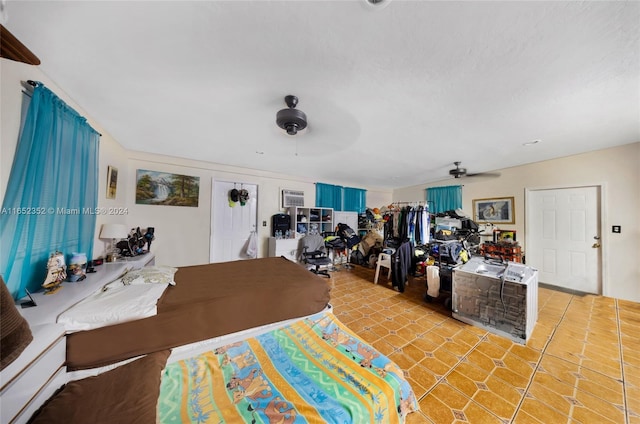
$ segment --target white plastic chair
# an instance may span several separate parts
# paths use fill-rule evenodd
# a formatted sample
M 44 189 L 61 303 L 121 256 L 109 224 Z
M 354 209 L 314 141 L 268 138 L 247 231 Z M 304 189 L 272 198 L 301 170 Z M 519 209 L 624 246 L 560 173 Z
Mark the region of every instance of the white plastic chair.
M 389 279 L 391 276 L 391 255 L 386 253 L 380 253 L 378 257 L 376 268 L 376 270 L 374 280 L 374 284 L 377 284 L 380 270 L 381 267 L 386 267 L 388 270 L 388 274 L 387 278 Z

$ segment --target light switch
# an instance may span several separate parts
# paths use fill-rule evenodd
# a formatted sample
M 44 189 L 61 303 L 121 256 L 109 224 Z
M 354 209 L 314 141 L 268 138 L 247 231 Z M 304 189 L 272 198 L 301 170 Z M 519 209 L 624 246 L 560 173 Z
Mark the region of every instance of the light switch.
M 612 227 L 612 232 L 615 233 L 621 233 L 621 226 L 619 225 L 615 225 L 613 226 Z
M 262 227 L 266 227 L 267 225 L 267 221 L 263 221 L 262 225 L 264 226 Z

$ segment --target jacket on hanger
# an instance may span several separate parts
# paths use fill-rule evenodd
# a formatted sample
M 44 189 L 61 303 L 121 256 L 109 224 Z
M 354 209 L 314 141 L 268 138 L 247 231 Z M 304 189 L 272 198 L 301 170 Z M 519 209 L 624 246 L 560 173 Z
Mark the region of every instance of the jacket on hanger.
M 404 241 L 398 248 L 391 258 L 392 266 L 392 283 L 394 287 L 397 287 L 399 292 L 404 292 L 405 285 L 412 267 L 412 260 L 414 253 L 414 249 L 413 244 L 409 241 Z

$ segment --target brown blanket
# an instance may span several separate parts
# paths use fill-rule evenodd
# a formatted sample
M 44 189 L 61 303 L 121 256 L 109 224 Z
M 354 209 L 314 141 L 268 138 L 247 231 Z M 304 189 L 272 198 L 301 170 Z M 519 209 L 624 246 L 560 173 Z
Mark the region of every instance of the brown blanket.
M 162 371 L 170 354 L 169 349 L 149 355 L 99 375 L 67 383 L 43 405 L 39 409 L 29 420 L 28 424 L 82 424 L 86 423 L 97 424 L 110 424 L 117 423 L 140 424 L 155 423 Z
M 297 264 L 282 258 L 263 258 L 250 260 L 185 267 L 180 268 L 175 277 L 176 285 L 168 288 L 158 302 L 158 315 L 149 318 L 71 334 L 67 336 L 67 367 L 71 370 L 102 366 L 129 358 L 271 323 L 312 314 L 324 309 L 329 302 L 329 286 L 326 281 Z

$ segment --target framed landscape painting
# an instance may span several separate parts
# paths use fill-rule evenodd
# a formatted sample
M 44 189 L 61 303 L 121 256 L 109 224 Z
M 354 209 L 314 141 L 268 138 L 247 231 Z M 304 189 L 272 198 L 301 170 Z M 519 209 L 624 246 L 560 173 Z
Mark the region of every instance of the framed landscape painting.
M 107 179 L 107 188 L 106 199 L 116 199 L 117 185 L 118 169 L 112 166 L 108 166 Z
M 473 202 L 473 211 L 476 222 L 481 223 L 504 224 L 515 224 L 514 205 L 514 197 L 504 197 L 500 198 L 474 199 Z
M 162 172 L 138 169 L 136 173 L 136 203 L 139 204 L 194 207 L 198 207 L 199 193 L 199 177 Z

